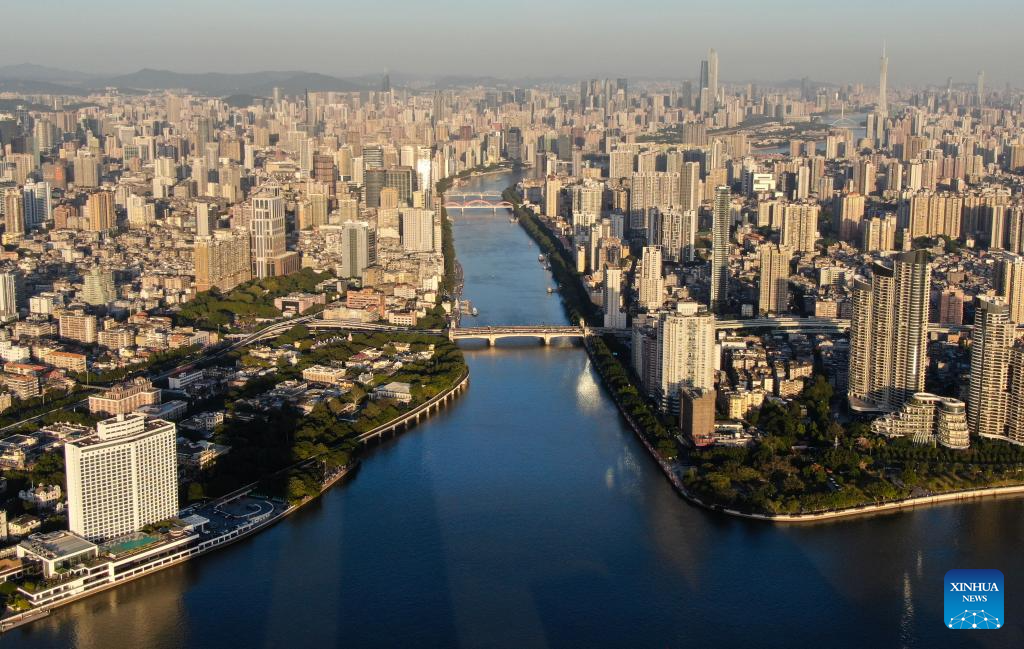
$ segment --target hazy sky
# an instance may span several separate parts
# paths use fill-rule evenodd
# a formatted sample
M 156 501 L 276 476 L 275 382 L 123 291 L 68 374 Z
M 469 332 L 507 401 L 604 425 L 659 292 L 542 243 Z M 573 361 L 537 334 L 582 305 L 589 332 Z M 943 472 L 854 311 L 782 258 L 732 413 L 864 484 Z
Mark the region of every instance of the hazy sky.
M 27 62 L 92 72 L 129 72 L 144 66 L 185 72 L 299 69 L 343 76 L 390 70 L 426 74 L 488 74 L 498 76 L 630 76 L 693 78 L 708 46 L 719 50 L 722 80 L 780 80 L 808 76 L 816 80 L 876 82 L 880 44 L 887 41 L 890 58 L 890 83 L 944 83 L 947 76 L 972 83 L 979 69 L 985 69 L 990 88 L 1007 82 L 1024 85 L 1023 0 L 848 0 L 844 2 L 797 0 L 503 0 L 273 0 L 17 0 L 0 43 L 0 65 Z

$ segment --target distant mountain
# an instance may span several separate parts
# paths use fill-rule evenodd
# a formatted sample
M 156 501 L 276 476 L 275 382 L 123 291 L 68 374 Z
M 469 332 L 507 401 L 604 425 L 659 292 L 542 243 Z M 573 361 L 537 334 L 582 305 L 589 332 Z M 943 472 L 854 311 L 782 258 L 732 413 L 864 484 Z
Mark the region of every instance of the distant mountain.
M 81 87 L 42 81 L 15 79 L 4 79 L 0 78 L 0 91 L 24 94 L 81 95 L 87 94 L 87 90 Z
M 26 63 L 12 65 L 0 66 L 0 80 L 6 81 L 10 80 L 23 81 L 48 82 L 62 84 L 71 84 L 80 83 L 96 76 L 76 71 L 72 71 Z
M 209 95 L 240 95 L 271 96 L 274 87 L 279 87 L 285 95 L 294 95 L 306 91 L 356 91 L 364 89 L 364 85 L 322 74 L 294 71 L 265 71 L 249 73 L 181 73 L 165 70 L 143 69 L 134 73 L 102 79 L 93 80 L 91 85 L 97 85 L 150 90 L 185 89 Z

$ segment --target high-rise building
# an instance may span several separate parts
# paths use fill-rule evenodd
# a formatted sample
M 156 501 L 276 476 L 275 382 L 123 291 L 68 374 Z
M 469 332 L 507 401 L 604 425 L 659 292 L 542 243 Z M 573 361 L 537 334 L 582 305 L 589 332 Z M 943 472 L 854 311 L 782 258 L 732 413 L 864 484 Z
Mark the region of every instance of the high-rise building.
M 361 278 L 365 269 L 376 261 L 375 233 L 370 229 L 367 223 L 359 221 L 347 221 L 342 226 L 342 245 L 341 276 L 348 278 L 356 277 Z
M 1007 420 L 1008 428 L 1008 436 L 1011 441 L 1017 444 L 1024 444 L 1024 342 L 1018 341 L 1012 346 L 1009 357 L 1008 386 L 1009 395 Z
M 271 186 L 260 191 L 252 198 L 252 217 L 250 221 L 252 276 L 259 279 L 290 274 L 299 270 L 300 262 L 298 253 L 286 251 L 286 229 L 284 199 L 278 186 Z
M 89 540 L 102 541 L 121 537 L 138 531 L 147 525 L 175 517 L 178 512 L 177 462 L 174 424 L 158 419 L 148 420 L 140 414 L 118 416 L 99 422 L 94 435 L 65 443 L 65 457 L 68 498 L 69 530 Z
M 731 198 L 729 186 L 719 186 L 715 190 L 712 220 L 712 247 L 710 277 L 710 300 L 709 304 L 711 312 L 719 314 L 725 312 L 728 302 L 729 256 L 729 233 L 732 216 L 731 211 Z
M 626 314 L 622 309 L 622 286 L 622 269 L 609 267 L 604 270 L 603 302 L 604 318 L 604 324 L 605 328 L 625 329 L 627 323 Z
M 771 244 L 765 244 L 760 247 L 759 257 L 760 261 L 760 270 L 758 310 L 760 314 L 767 314 L 774 315 L 788 312 L 789 298 L 789 288 L 790 262 L 792 258 L 792 252 L 788 247 Z
M 436 250 L 440 242 L 435 242 L 435 236 L 434 211 L 416 208 L 406 208 L 400 210 L 401 241 L 404 250 L 410 252 L 430 252 Z
M 856 192 L 837 196 L 834 202 L 834 220 L 839 223 L 839 238 L 844 241 L 851 242 L 856 242 L 860 234 L 861 222 L 865 213 L 865 196 Z
M 251 246 L 249 231 L 243 229 L 234 230 L 215 230 L 212 237 L 200 237 L 196 239 L 194 252 L 196 291 L 207 291 L 215 287 L 224 292 L 252 279 Z
M 1005 438 L 1009 401 L 1008 387 L 1010 351 L 1013 342 L 1015 326 L 1010 319 L 1009 308 L 1003 300 L 996 298 L 979 298 L 972 335 L 970 379 L 967 406 L 967 419 L 969 430 L 973 435 L 986 437 Z
M 545 181 L 544 202 L 544 216 L 551 217 L 559 216 L 560 210 L 561 181 L 554 177 L 550 177 Z
M 884 45 L 880 61 L 879 93 L 879 97 L 876 109 L 876 113 L 883 118 L 888 115 L 887 90 L 888 59 Z
M 930 288 L 930 270 L 927 251 L 913 250 L 894 256 L 892 267 L 878 263 L 874 265 L 871 281 L 854 280 L 848 391 L 851 405 L 855 410 L 895 411 L 914 393 L 923 391 L 927 366 L 927 334 Z
M 52 214 L 51 187 L 48 182 L 31 182 L 25 184 L 23 189 L 24 201 L 24 212 L 26 229 L 34 229 L 50 221 Z
M 18 316 L 17 303 L 17 292 L 18 280 L 17 271 L 10 270 L 0 271 L 0 319 L 4 320 Z
M 696 210 L 683 210 L 671 208 L 661 214 L 660 233 L 660 242 L 663 247 L 666 259 L 673 262 L 690 262 L 694 260 L 698 218 Z
M 784 205 L 783 210 L 781 236 L 781 243 L 797 253 L 804 252 L 813 252 L 818 238 L 818 224 L 820 208 L 817 204 L 809 203 L 795 203 Z
M 644 246 L 640 263 L 639 291 L 639 305 L 648 310 L 654 310 L 660 308 L 664 299 L 664 279 L 662 275 L 662 252 L 660 246 Z
M 957 288 L 948 288 L 940 293 L 938 320 L 940 324 L 959 326 L 963 324 L 963 314 L 965 297 L 963 291 Z
M 94 232 L 106 232 L 116 226 L 116 215 L 114 209 L 114 197 L 111 191 L 97 191 L 89 195 L 85 208 L 86 221 L 88 230 Z
M 95 266 L 84 275 L 83 281 L 82 300 L 88 304 L 95 306 L 107 305 L 117 299 L 117 293 L 112 272 L 99 266 Z
M 1011 253 L 1002 253 L 997 265 L 994 280 L 995 289 L 1001 297 L 1005 299 L 1010 311 L 1010 319 L 1015 325 L 1024 324 L 1024 256 Z
M 3 200 L 4 232 L 5 236 L 14 237 L 19 237 L 25 233 L 25 224 L 24 197 L 22 192 L 15 188 L 9 188 L 4 193 Z
M 681 396 L 680 411 L 680 427 L 684 435 L 688 436 L 697 447 L 706 446 L 712 443 L 714 435 L 715 415 L 715 389 L 683 388 L 679 391 Z
M 862 251 L 867 252 L 888 252 L 896 249 L 896 240 L 897 220 L 895 215 L 888 214 L 883 216 L 877 216 L 863 221 L 862 234 Z
M 713 389 L 715 370 L 715 318 L 710 312 L 699 310 L 696 302 L 679 302 L 676 311 L 665 314 L 659 319 L 657 340 L 660 365 L 660 394 L 664 410 L 679 413 L 680 390 L 684 388 Z
M 679 205 L 683 211 L 691 210 L 695 211 L 699 209 L 701 204 L 701 195 L 700 162 L 686 162 L 682 165 L 680 177 L 680 192 Z

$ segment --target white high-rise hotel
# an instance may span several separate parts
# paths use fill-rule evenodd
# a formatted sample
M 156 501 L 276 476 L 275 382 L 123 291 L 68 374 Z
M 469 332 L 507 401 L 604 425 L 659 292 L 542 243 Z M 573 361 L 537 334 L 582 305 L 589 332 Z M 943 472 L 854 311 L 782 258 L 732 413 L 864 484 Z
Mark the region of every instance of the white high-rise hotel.
M 158 419 L 148 420 L 141 414 L 122 415 L 99 422 L 95 435 L 65 444 L 65 457 L 68 494 L 69 530 L 89 540 L 102 541 L 138 531 L 146 525 L 175 517 L 178 512 L 177 462 L 174 424 Z

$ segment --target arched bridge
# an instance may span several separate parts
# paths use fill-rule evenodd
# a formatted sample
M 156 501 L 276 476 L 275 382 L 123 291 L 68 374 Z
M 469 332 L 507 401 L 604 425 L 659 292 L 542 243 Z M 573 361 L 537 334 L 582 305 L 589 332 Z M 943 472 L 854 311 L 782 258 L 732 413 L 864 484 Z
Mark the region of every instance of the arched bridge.
M 533 338 L 541 341 L 548 346 L 552 340 L 558 338 L 577 338 L 581 339 L 593 335 L 601 335 L 610 331 L 603 328 L 566 325 L 522 325 L 520 326 L 491 326 L 459 328 L 453 327 L 449 329 L 449 338 L 454 341 L 463 340 L 486 340 L 489 345 L 494 345 L 498 340 L 510 338 Z
M 465 192 L 461 193 L 449 193 L 445 195 L 445 201 L 444 205 L 446 209 L 456 209 L 460 210 L 475 209 L 488 209 L 496 212 L 497 209 L 512 209 L 513 205 L 509 202 L 504 200 L 501 194 L 493 192 Z

